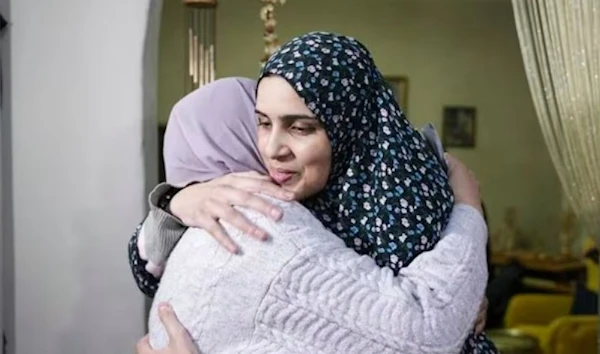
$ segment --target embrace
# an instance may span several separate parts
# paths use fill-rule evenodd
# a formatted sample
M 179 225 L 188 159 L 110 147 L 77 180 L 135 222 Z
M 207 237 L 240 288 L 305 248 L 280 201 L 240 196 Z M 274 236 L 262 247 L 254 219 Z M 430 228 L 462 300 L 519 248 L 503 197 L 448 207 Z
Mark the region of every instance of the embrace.
M 487 279 L 486 253 L 487 227 L 483 217 L 478 182 L 464 163 L 445 153 L 432 127 L 421 131 L 413 128 L 398 105 L 365 46 L 351 37 L 315 31 L 289 41 L 269 59 L 256 81 L 243 78 L 222 78 L 187 95 L 173 107 L 165 135 L 164 152 L 167 183 L 159 184 L 149 197 L 151 211 L 129 242 L 130 261 L 138 287 L 155 299 L 149 316 L 149 334 L 138 344 L 138 353 L 190 354 L 195 353 L 358 353 L 497 353 L 478 325 Z

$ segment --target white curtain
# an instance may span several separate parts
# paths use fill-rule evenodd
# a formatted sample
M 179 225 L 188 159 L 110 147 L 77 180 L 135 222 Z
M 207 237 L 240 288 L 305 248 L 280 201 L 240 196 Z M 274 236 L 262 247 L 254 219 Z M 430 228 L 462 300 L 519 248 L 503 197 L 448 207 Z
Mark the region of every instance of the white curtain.
M 517 30 L 530 89 L 541 128 L 554 165 L 556 169 L 566 196 L 574 211 L 590 234 L 600 238 L 600 0 L 512 0 Z

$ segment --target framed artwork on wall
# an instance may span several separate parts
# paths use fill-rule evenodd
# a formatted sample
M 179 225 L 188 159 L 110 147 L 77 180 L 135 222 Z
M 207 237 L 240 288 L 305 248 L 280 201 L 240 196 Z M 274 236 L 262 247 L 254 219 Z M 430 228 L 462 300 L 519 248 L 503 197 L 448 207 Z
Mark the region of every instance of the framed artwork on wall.
M 397 102 L 402 110 L 405 112 L 407 111 L 408 95 L 408 79 L 403 76 L 385 76 L 384 79 L 386 83 L 391 89 L 393 92 Z
M 448 148 L 456 147 L 461 148 L 471 148 L 475 147 L 476 135 L 476 108 L 468 106 L 446 106 L 443 110 L 442 137 L 443 145 Z

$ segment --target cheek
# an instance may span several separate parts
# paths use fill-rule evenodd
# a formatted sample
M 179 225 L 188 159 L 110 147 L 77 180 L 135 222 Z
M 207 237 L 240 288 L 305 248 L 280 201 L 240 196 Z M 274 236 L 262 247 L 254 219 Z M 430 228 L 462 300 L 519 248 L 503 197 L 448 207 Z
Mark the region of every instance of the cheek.
M 304 164 L 306 169 L 306 173 L 310 176 L 310 183 L 322 189 L 326 184 L 329 176 L 331 165 L 331 150 L 328 139 L 323 141 L 319 141 L 316 143 L 310 145 L 304 152 Z
M 318 170 L 319 176 L 318 183 L 321 190 L 325 187 L 329 178 L 330 173 L 331 169 L 331 152 L 328 144 L 327 147 L 322 148 L 324 152 L 326 151 L 327 153 L 323 155 L 322 159 L 320 160 L 319 167 L 319 172 Z

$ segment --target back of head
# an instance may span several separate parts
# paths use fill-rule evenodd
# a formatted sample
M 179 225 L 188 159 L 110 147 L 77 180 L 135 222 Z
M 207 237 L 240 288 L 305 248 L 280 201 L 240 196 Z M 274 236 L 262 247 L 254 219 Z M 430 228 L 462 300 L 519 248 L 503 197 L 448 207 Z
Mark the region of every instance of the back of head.
M 305 203 L 325 225 L 360 253 L 372 255 L 380 266 L 388 266 L 396 271 L 422 252 L 432 248 L 437 241 L 450 216 L 453 198 L 446 171 L 420 133 L 412 127 L 399 107 L 365 46 L 353 38 L 324 32 L 314 32 L 295 38 L 286 44 L 268 60 L 260 76 L 277 75 L 287 80 L 309 108 L 321 121 L 325 127 L 332 146 L 332 171 L 326 189 Z
M 229 173 L 250 171 L 265 172 L 256 143 L 256 123 L 254 111 L 256 81 L 244 78 L 223 78 L 215 81 L 192 92 L 179 101 L 172 110 L 166 129 L 163 149 L 167 183 L 178 185 L 185 185 L 194 181 L 203 182 Z

